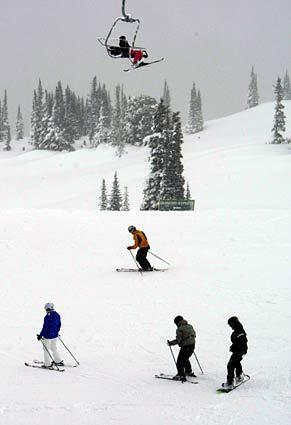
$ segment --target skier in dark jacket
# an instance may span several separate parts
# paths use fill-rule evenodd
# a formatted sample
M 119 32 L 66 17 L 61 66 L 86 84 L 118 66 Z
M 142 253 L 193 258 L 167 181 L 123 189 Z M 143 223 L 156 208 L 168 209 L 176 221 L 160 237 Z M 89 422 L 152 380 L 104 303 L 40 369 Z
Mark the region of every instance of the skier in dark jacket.
M 136 227 L 132 225 L 128 227 L 128 231 L 133 235 L 134 243 L 134 245 L 130 246 L 127 247 L 128 250 L 139 248 L 136 255 L 136 259 L 139 264 L 144 271 L 152 271 L 153 269 L 151 265 L 147 259 L 147 254 L 150 248 L 147 238 L 145 234 L 145 233 L 140 230 L 137 230 Z
M 63 365 L 63 361 L 61 359 L 56 345 L 59 332 L 61 325 L 61 320 L 60 316 L 54 309 L 54 303 L 46 303 L 44 307 L 47 313 L 44 319 L 43 326 L 41 332 L 37 335 L 37 339 L 42 341 L 43 345 L 44 357 L 44 363 L 43 367 L 47 368 L 52 366 L 52 357 L 55 364 L 59 365 Z
M 196 334 L 193 326 L 188 323 L 182 316 L 175 316 L 174 322 L 177 326 L 175 339 L 167 342 L 169 346 L 178 344 L 180 348 L 177 360 L 177 375 L 172 379 L 184 381 L 186 376 L 196 377 L 192 370 L 191 364 L 189 360 L 194 352 L 195 346 Z
M 231 337 L 232 344 L 229 349 L 232 353 L 232 354 L 227 365 L 227 383 L 223 383 L 223 387 L 227 389 L 232 389 L 234 385 L 234 375 L 236 383 L 242 382 L 244 380 L 244 376 L 241 363 L 243 356 L 247 353 L 248 349 L 247 341 L 248 343 L 247 335 L 242 325 L 237 317 L 233 316 L 228 320 L 228 324 L 233 330 Z

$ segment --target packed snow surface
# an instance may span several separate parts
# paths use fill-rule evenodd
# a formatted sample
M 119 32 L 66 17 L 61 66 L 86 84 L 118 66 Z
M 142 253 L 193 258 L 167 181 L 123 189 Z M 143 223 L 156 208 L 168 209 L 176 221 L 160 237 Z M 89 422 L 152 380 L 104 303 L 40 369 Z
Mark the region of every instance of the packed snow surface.
M 290 145 L 270 145 L 274 104 L 264 104 L 254 109 L 206 123 L 206 130 L 198 135 L 186 136 L 183 148 L 185 176 L 196 204 L 195 212 L 141 212 L 142 189 L 148 172 L 147 148 L 127 148 L 128 153 L 118 159 L 111 148 L 101 146 L 95 150 L 83 149 L 72 153 L 30 152 L 28 142 L 14 142 L 12 152 L 0 152 L 0 201 L 1 339 L 0 349 L 1 373 L 0 423 L 4 425 L 100 424 L 171 425 L 191 424 L 208 425 L 289 425 L 291 421 L 291 313 L 290 309 L 291 293 L 291 154 Z M 80 363 L 79 368 L 69 368 L 63 373 L 27 368 L 23 362 L 42 358 L 42 346 L 35 338 L 41 327 L 44 314 L 43 305 L 49 301 L 54 302 L 63 322 L 61 336 Z M 174 316 L 183 315 L 194 327 L 197 333 L 196 354 L 204 371 L 202 375 L 193 356 L 192 363 L 200 384 L 192 385 L 154 379 L 155 372 L 175 373 L 175 365 L 166 341 L 175 337 Z M 243 367 L 252 379 L 230 394 L 216 394 L 216 390 L 225 379 L 231 332 L 226 320 L 234 314 L 240 318 L 248 334 L 249 351 L 243 361 Z M 126 227 L 132 223 L 148 234 L 153 253 L 172 263 L 165 273 L 117 273 L 114 268 L 136 266 L 125 247 L 132 242 Z M 110 191 L 115 170 L 122 186 L 128 186 L 131 208 L 129 212 L 98 212 L 101 183 L 104 177 Z M 287 135 L 291 133 L 291 102 L 285 102 L 287 121 Z M 149 259 L 156 268 L 166 265 L 149 254 Z M 60 347 L 65 361 L 74 364 L 73 359 Z

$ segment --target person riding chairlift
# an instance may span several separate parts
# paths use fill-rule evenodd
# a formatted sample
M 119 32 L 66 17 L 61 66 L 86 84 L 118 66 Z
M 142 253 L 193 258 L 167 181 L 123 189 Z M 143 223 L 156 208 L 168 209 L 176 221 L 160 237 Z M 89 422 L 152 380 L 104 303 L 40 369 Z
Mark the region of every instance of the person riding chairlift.
M 143 61 L 143 58 L 147 58 L 148 56 L 147 52 L 144 50 L 131 48 L 125 36 L 120 36 L 119 41 L 119 47 L 115 46 L 111 46 L 109 47 L 110 53 L 114 56 L 119 56 L 122 58 L 126 58 L 133 59 L 132 63 L 134 67 L 135 65 L 141 66 L 146 65 L 146 62 Z

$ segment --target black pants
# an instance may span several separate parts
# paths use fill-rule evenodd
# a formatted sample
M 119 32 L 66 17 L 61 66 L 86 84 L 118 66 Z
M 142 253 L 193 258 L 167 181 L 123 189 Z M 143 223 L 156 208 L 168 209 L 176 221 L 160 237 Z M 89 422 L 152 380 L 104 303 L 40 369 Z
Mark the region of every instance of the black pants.
M 227 378 L 227 382 L 230 386 L 233 382 L 234 378 L 234 373 L 238 378 L 242 373 L 242 367 L 241 363 L 243 355 L 237 353 L 233 353 L 231 356 L 227 365 L 227 373 L 228 371 Z
M 111 55 L 114 56 L 121 56 L 121 52 L 122 54 L 120 47 L 114 46 L 108 46 L 108 49 Z
M 138 252 L 137 250 L 136 259 L 137 261 L 140 265 L 143 270 L 148 270 L 150 267 L 151 269 L 151 264 L 149 262 L 146 257 L 147 257 L 147 252 L 148 254 L 149 247 L 145 247 L 147 248 L 139 248 Z
M 192 355 L 194 351 L 194 344 L 190 345 L 189 345 L 181 347 L 178 355 L 177 362 L 177 370 L 179 375 L 184 376 L 186 372 L 188 374 L 192 372 L 192 368 L 189 359 Z

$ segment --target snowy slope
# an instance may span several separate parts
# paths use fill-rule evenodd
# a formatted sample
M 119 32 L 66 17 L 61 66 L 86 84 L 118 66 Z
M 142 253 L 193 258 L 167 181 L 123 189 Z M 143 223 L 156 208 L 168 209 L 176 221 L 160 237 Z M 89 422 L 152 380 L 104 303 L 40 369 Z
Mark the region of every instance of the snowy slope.
M 290 154 L 288 147 L 267 145 L 273 105 L 269 104 L 206 124 L 208 128 L 199 136 L 186 136 L 184 147 L 185 172 L 198 210 L 184 213 L 138 212 L 141 188 L 147 172 L 145 149 L 129 149 L 129 154 L 118 161 L 109 148 L 63 154 L 40 152 L 0 152 L 0 209 L 1 331 L 0 358 L 2 366 L 1 378 L 0 423 L 5 425 L 98 424 L 177 425 L 184 424 L 215 425 L 290 424 L 291 375 L 290 356 L 291 295 L 290 282 L 291 225 Z M 23 362 L 42 357 L 40 344 L 34 336 L 40 330 L 44 313 L 43 304 L 53 300 L 63 319 L 62 337 L 82 364 L 79 368 L 66 370 L 63 374 L 25 368 Z M 199 385 L 154 380 L 155 372 L 175 372 L 174 363 L 165 341 L 175 335 L 173 318 L 180 313 L 193 324 L 197 332 L 197 355 L 206 374 L 201 376 L 194 358 L 192 363 L 199 380 Z M 240 317 L 248 333 L 250 350 L 243 362 L 244 368 L 252 377 L 251 381 L 230 394 L 218 396 L 214 391 L 225 378 L 225 366 L 228 359 L 230 329 L 226 318 L 234 314 Z M 116 266 L 134 266 L 126 248 L 132 239 L 125 228 L 133 223 L 147 232 L 154 252 L 171 262 L 171 269 L 165 273 L 119 274 L 114 271 Z M 123 184 L 128 185 L 134 211 L 126 212 L 97 212 L 96 205 L 101 178 L 112 179 L 116 169 Z M 285 106 L 291 123 L 291 102 Z M 155 266 L 163 265 L 153 257 L 149 257 Z M 63 351 L 65 360 L 71 360 Z
M 268 144 L 271 138 L 271 129 L 273 121 L 274 107 L 273 102 L 224 118 L 206 123 L 206 130 L 198 135 L 185 136 L 183 148 L 185 172 L 185 178 L 189 180 L 191 192 L 198 209 L 227 208 L 275 208 L 283 203 L 285 208 L 291 208 L 290 197 L 286 196 L 284 184 L 289 186 L 290 176 L 289 156 L 291 152 L 286 145 L 276 146 Z M 19 155 L 22 145 L 17 143 L 12 147 L 19 150 L 8 152 L 0 152 L 1 163 L 0 172 L 0 208 L 44 208 L 96 210 L 103 177 L 110 192 L 115 170 L 117 171 L 121 187 L 128 186 L 131 209 L 139 209 L 142 199 L 142 191 L 148 172 L 148 153 L 146 148 L 127 147 L 128 154 L 118 159 L 112 148 L 101 146 L 95 150 L 85 149 L 70 153 L 58 153 L 39 151 L 34 151 Z M 284 103 L 287 119 L 287 129 L 286 134 L 291 136 L 291 110 L 291 101 Z M 280 199 L 274 199 L 274 195 Z

